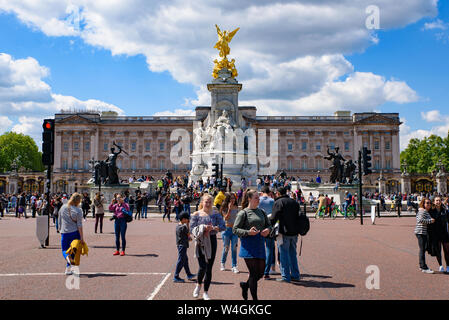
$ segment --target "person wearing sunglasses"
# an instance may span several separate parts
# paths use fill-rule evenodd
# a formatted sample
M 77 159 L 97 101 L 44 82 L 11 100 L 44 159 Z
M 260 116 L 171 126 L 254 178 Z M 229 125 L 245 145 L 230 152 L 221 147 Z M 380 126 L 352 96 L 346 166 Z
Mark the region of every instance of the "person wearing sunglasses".
M 448 220 L 448 213 L 447 209 L 443 205 L 442 198 L 437 195 L 434 199 L 434 207 L 429 211 L 431 217 L 435 219 L 435 222 L 432 226 L 433 232 L 431 233 L 432 237 L 431 236 L 432 241 L 428 241 L 432 244 L 433 253 L 436 257 L 439 264 L 439 272 L 449 272 L 449 243 Z M 446 264 L 446 269 L 443 268 L 442 259 L 441 248 L 443 248 L 444 256 Z
M 418 240 L 419 250 L 419 264 L 420 270 L 424 273 L 431 274 L 435 272 L 429 268 L 426 263 L 425 258 L 425 254 L 427 247 L 427 238 L 428 234 L 427 230 L 427 226 L 434 223 L 435 219 L 430 216 L 430 212 L 432 204 L 430 199 L 423 197 L 419 205 L 419 209 L 416 218 L 416 226 L 414 232 Z

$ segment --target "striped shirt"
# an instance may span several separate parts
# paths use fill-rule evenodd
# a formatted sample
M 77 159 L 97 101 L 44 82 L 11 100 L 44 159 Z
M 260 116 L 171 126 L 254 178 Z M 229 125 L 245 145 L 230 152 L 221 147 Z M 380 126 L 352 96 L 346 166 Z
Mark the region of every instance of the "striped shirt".
M 427 225 L 432 223 L 431 217 L 429 213 L 424 209 L 420 208 L 417 214 L 416 219 L 417 219 L 416 226 L 414 232 L 416 234 L 427 235 Z

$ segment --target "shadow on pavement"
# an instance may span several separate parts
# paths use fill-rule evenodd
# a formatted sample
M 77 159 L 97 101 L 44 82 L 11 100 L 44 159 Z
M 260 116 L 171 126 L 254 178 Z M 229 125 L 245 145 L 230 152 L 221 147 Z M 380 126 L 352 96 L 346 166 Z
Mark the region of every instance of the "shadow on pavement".
M 297 286 L 311 287 L 316 288 L 342 288 L 355 287 L 355 285 L 351 284 L 341 283 L 337 283 L 326 281 L 318 282 L 320 281 L 306 280 L 301 280 L 298 282 L 291 282 L 291 284 L 293 284 Z
M 316 278 L 332 278 L 332 276 L 323 275 L 319 275 L 305 274 L 301 274 L 301 278 L 305 277 Z
M 160 255 L 156 254 L 126 254 L 126 256 L 139 257 L 157 257 Z
M 99 273 L 97 274 L 80 274 L 80 278 L 89 278 L 106 277 L 125 277 L 128 275 L 122 274 L 105 274 Z
M 211 284 L 222 285 L 233 285 L 236 283 L 228 283 L 224 282 L 212 281 Z

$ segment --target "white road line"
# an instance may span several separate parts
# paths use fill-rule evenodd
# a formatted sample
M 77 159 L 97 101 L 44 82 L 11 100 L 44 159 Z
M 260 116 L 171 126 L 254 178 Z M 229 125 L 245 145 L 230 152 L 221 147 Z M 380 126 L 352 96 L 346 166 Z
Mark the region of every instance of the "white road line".
M 150 296 L 148 296 L 146 300 L 153 300 L 154 298 L 160 290 L 164 284 L 171 274 L 172 273 L 167 273 L 165 277 L 164 278 L 155 289 Z
M 140 272 L 142 273 L 137 272 L 133 273 L 113 272 L 82 272 L 79 274 L 84 275 L 166 275 L 166 273 L 150 273 Z M 24 276 L 53 276 L 66 275 L 63 273 L 18 273 L 14 274 L 0 274 L 0 277 L 5 277 Z

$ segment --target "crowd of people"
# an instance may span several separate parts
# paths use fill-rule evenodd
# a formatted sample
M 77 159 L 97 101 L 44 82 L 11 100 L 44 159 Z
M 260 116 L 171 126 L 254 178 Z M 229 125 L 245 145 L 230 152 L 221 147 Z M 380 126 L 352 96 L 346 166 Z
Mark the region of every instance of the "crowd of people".
M 227 272 L 226 263 L 230 255 L 230 272 L 239 273 L 238 257 L 242 258 L 249 272 L 247 281 L 240 283 L 242 298 L 247 300 L 249 291 L 254 300 L 258 300 L 258 282 L 262 279 L 271 279 L 276 272 L 276 259 L 279 266 L 280 276 L 275 280 L 283 282 L 300 281 L 301 276 L 298 264 L 297 245 L 299 233 L 297 226 L 299 216 L 304 213 L 303 204 L 307 204 L 313 208 L 325 207 L 331 209 L 334 204 L 333 198 L 322 194 L 316 198 L 311 194 L 307 195 L 291 190 L 291 177 L 258 177 L 255 188 L 251 188 L 243 178 L 237 192 L 232 192 L 231 185 L 225 177 L 220 184 L 211 177 L 205 181 L 189 182 L 188 176 L 174 177 L 167 175 L 155 180 L 157 188 L 153 195 L 136 189 L 135 195 L 129 193 L 115 194 L 111 202 L 107 203 L 102 194 L 98 192 L 92 200 L 87 193 L 75 193 L 71 195 L 60 193 L 51 195 L 49 210 L 57 231 L 61 233 L 61 248 L 66 264 L 66 274 L 72 274 L 71 263 L 66 252 L 73 240 L 84 241 L 83 225 L 90 211 L 95 218 L 95 233 L 103 233 L 103 221 L 106 210 L 111 212 L 114 225 L 116 250 L 111 254 L 124 256 L 126 251 L 126 239 L 127 223 L 132 219 L 148 219 L 148 204 L 154 200 L 165 220 L 171 221 L 170 214 L 175 212 L 176 229 L 175 234 L 178 257 L 173 278 L 173 282 L 186 282 L 179 275 L 184 268 L 188 280 L 197 282 L 192 295 L 197 298 L 203 290 L 202 299 L 209 300 L 213 276 L 212 272 L 217 253 L 219 233 L 223 242 L 223 249 L 220 255 L 220 271 Z M 415 231 L 419 249 L 419 267 L 422 272 L 433 273 L 426 263 L 426 252 L 437 259 L 440 271 L 449 272 L 448 198 L 437 194 L 387 195 L 376 193 L 365 193 L 364 198 L 396 202 L 407 201 L 407 206 L 415 210 L 415 203 L 419 202 Z M 45 210 L 46 202 L 44 195 L 22 193 L 18 195 L 0 195 L 0 207 L 2 215 L 5 210 L 15 211 L 17 218 L 27 217 L 27 210 L 33 217 Z M 189 242 L 194 242 L 194 256 L 197 260 L 198 272 L 193 274 L 188 259 Z M 346 193 L 343 208 L 357 203 L 357 196 Z M 443 264 L 441 250 L 444 254 L 446 269 Z M 194 212 L 190 210 L 191 206 L 195 207 Z

